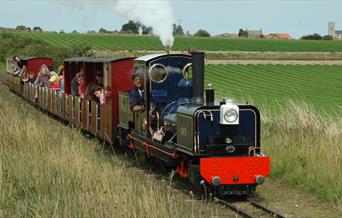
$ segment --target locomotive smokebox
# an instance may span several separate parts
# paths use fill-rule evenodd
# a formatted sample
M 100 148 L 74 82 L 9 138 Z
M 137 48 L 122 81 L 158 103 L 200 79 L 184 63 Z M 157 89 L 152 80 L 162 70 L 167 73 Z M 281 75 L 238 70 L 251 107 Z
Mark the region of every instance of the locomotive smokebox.
M 192 73 L 193 93 L 193 103 L 198 104 L 203 104 L 204 102 L 204 52 L 192 52 Z

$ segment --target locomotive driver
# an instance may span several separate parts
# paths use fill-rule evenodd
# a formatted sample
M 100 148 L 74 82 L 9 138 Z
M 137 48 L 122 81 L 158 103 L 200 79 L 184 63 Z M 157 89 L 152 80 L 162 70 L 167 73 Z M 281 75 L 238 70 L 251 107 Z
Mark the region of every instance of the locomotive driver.
M 136 73 L 132 75 L 132 80 L 135 87 L 129 92 L 129 103 L 130 107 L 133 112 L 140 112 L 145 110 L 144 99 L 144 85 L 143 78 L 142 74 Z

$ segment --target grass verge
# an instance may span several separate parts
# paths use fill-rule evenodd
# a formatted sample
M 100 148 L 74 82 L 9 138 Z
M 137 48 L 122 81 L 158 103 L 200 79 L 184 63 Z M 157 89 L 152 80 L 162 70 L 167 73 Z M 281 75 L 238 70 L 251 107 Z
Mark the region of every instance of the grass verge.
M 284 183 L 301 187 L 305 190 L 318 196 L 319 198 L 334 204 L 336 208 L 342 211 L 342 146 L 342 121 L 341 116 L 337 116 L 317 113 L 314 109 L 307 104 L 302 102 L 289 102 L 287 107 L 280 111 L 279 114 L 273 117 L 267 115 L 267 112 L 263 113 L 262 132 L 262 143 L 266 152 L 272 157 L 272 177 L 278 179 Z

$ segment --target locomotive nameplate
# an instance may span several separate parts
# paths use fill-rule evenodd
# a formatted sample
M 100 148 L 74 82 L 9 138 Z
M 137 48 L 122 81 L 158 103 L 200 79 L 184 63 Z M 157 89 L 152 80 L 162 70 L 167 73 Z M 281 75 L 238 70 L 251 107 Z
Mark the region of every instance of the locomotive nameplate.
M 177 113 L 177 146 L 178 146 L 189 151 L 193 152 L 193 120 L 192 116 L 189 116 L 182 114 Z

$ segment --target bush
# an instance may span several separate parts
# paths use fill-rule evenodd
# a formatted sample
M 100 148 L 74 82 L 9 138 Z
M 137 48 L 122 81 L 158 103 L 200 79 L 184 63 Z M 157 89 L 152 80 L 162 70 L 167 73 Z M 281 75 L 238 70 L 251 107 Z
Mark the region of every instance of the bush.
M 197 31 L 194 35 L 194 36 L 201 37 L 210 37 L 210 34 L 205 30 L 201 29 Z
M 324 35 L 322 39 L 325 40 L 333 40 L 333 36 L 329 35 L 325 35 L 325 37 Z
M 315 33 L 311 35 L 306 35 L 301 38 L 301 39 L 308 40 L 321 40 L 322 38 L 322 36 L 317 33 Z

